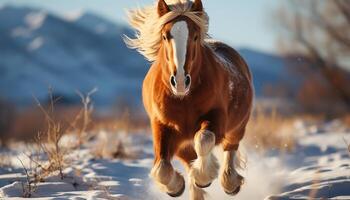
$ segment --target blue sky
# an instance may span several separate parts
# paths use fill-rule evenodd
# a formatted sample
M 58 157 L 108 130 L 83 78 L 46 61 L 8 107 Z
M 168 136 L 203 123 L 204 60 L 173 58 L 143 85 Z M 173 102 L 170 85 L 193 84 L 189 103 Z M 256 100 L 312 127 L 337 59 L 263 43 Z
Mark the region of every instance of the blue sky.
M 276 35 L 274 32 L 271 21 L 271 14 L 274 8 L 278 6 L 281 1 L 277 0 L 227 0 L 203 0 L 203 4 L 209 15 L 210 19 L 210 27 L 209 32 L 214 38 L 222 40 L 236 47 L 247 47 L 269 52 L 275 52 L 275 45 Z M 15 5 L 22 5 L 46 9 L 60 15 L 85 10 L 92 11 L 109 19 L 121 23 L 125 23 L 125 14 L 124 9 L 153 3 L 156 0 L 0 0 L 0 5 L 6 4 Z

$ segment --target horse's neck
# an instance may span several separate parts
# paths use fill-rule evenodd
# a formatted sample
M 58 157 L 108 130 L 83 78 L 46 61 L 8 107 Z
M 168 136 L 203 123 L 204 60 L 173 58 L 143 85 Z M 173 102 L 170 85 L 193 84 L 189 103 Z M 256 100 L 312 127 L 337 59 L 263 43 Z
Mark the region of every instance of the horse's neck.
M 198 61 L 198 65 L 194 65 L 197 66 L 201 67 L 200 68 L 201 73 L 200 73 L 202 78 L 207 77 L 204 75 L 207 75 L 211 73 L 216 66 L 216 61 L 215 54 L 212 49 L 205 44 L 201 47 L 201 53 L 200 58 Z

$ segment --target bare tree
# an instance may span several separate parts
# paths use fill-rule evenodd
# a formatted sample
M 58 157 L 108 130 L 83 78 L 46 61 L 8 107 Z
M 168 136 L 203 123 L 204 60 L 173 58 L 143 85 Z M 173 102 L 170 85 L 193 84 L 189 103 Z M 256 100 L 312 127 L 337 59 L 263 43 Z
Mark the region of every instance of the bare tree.
M 307 63 L 307 66 L 312 73 L 319 73 L 327 84 L 329 89 L 346 108 L 350 110 L 350 80 L 349 76 L 350 68 L 350 1 L 346 0 L 299 0 L 291 0 L 286 3 L 281 5 L 275 13 L 274 18 L 277 23 L 280 35 L 279 42 L 279 46 L 286 55 L 291 55 L 303 58 L 303 64 Z M 294 64 L 301 64 L 294 61 Z

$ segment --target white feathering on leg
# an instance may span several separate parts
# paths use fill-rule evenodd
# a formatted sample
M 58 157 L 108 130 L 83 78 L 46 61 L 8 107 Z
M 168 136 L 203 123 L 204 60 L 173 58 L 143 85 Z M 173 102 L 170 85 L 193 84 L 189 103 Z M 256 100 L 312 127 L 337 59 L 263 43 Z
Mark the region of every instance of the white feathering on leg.
M 206 193 L 203 189 L 196 187 L 195 183 L 194 182 L 190 176 L 189 179 L 189 188 L 190 196 L 190 200 L 204 200 L 204 198 L 206 194 Z
M 198 157 L 192 164 L 189 175 L 197 185 L 198 184 L 202 186 L 205 186 L 211 183 L 218 175 L 219 164 L 215 156 L 211 152 L 215 145 L 215 134 L 209 131 L 205 130 L 196 133 L 194 141 L 194 147 Z
M 221 177 L 221 184 L 225 191 L 225 192 L 229 193 L 233 193 L 236 190 L 242 185 L 243 181 L 243 177 L 239 175 L 235 168 L 235 165 L 236 151 L 224 151 L 223 171 Z
M 166 162 L 167 161 L 162 160 L 152 168 L 150 175 L 155 181 L 160 189 L 161 190 L 168 193 L 175 193 L 179 192 L 182 188 L 184 184 L 184 179 L 182 175 L 173 169 L 173 168 L 170 163 Z

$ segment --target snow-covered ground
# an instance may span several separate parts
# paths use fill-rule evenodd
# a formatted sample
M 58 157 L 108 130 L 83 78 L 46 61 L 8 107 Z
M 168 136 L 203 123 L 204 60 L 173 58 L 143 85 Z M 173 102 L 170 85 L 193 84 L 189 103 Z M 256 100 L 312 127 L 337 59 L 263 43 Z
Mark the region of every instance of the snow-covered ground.
M 252 200 L 268 199 L 272 200 L 279 199 L 309 199 L 309 197 L 317 199 L 350 199 L 350 158 L 346 141 L 350 141 L 350 131 L 337 121 L 329 123 L 316 125 L 299 122 L 295 123 L 296 133 L 295 131 L 296 145 L 292 152 L 284 152 L 280 150 L 272 150 L 262 153 L 247 145 L 242 145 L 241 151 L 247 160 L 247 168 L 241 172 L 245 177 L 245 185 L 235 199 Z M 65 155 L 70 164 L 64 169 L 64 177 L 62 181 L 58 175 L 51 175 L 38 184 L 32 197 L 43 199 L 150 199 L 172 199 L 159 191 L 148 176 L 153 161 L 151 136 L 144 134 L 108 134 L 102 132 L 96 140 L 105 140 L 102 145 L 92 141 L 79 150 L 72 150 Z M 15 199 L 23 195 L 22 182 L 25 183 L 26 179 L 20 160 L 27 166 L 30 162 L 24 153 L 29 147 L 17 143 L 9 149 L 0 149 L 0 157 L 3 164 L 7 159 L 8 165 L 0 168 L 0 198 Z M 107 147 L 113 148 L 118 145 L 116 141 L 121 141 L 131 159 L 97 159 L 94 152 Z M 209 199 L 233 199 L 223 192 L 217 179 L 210 188 L 206 189 Z M 61 143 L 67 145 L 72 141 L 72 137 L 64 137 Z M 184 170 L 178 161 L 174 161 L 174 166 L 185 174 Z M 220 159 L 222 153 L 219 147 L 214 154 Z M 188 199 L 188 190 L 184 194 L 180 199 Z

